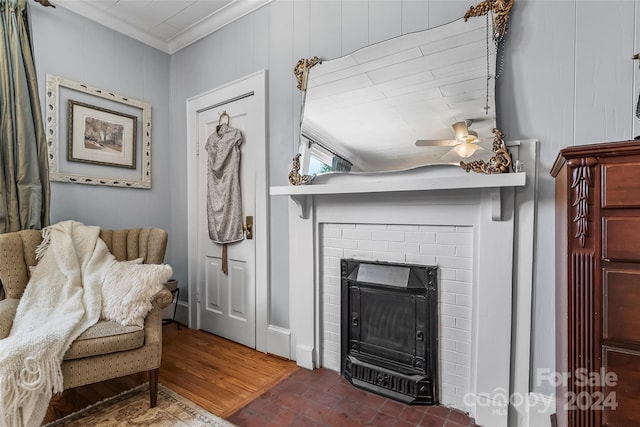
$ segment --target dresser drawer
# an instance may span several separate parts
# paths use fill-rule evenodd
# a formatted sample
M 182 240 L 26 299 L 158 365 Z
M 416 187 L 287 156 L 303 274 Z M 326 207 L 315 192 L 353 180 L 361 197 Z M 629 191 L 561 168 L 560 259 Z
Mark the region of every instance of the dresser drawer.
M 640 425 L 640 412 L 637 408 L 640 394 L 640 352 L 618 349 L 606 346 L 603 349 L 603 363 L 607 373 L 616 373 L 617 381 L 603 379 L 604 384 L 603 391 L 604 397 L 610 396 L 611 400 L 607 402 L 601 402 L 604 410 L 602 425 L 613 427 L 627 427 Z M 613 403 L 615 407 L 610 405 L 606 403 Z
M 640 217 L 603 217 L 603 230 L 602 255 L 604 259 L 635 261 L 640 261 L 640 239 L 637 237 L 640 236 Z
M 640 268 L 604 268 L 603 273 L 603 339 L 618 340 L 640 344 Z
M 601 170 L 602 174 L 602 208 L 630 207 L 640 207 L 640 163 L 635 162 L 633 163 L 609 164 L 603 165 Z

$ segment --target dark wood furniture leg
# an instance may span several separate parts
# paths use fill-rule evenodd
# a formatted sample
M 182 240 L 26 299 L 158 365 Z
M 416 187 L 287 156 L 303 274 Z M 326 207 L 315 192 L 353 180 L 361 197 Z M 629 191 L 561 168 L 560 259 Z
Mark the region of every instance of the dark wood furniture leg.
M 159 368 L 155 368 L 157 369 L 149 370 L 149 380 L 150 402 L 150 407 L 152 408 L 156 407 L 157 403 L 158 382 L 159 372 Z

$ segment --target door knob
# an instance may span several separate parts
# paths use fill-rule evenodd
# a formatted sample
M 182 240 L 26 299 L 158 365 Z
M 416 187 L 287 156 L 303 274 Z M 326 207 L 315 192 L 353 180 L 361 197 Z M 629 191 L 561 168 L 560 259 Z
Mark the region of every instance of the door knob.
M 253 216 L 246 216 L 245 223 L 245 225 L 243 225 L 243 230 L 245 234 L 246 239 L 251 240 L 253 239 L 253 226 L 254 220 Z

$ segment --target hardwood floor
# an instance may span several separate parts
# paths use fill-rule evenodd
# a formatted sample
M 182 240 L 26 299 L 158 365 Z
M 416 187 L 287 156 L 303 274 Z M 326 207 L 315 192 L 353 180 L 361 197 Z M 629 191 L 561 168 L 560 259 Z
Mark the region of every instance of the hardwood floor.
M 159 378 L 161 383 L 213 413 L 240 427 L 353 427 L 361 426 L 410 427 L 477 427 L 466 414 L 445 407 L 406 405 L 354 387 L 337 373 L 326 369 L 307 370 L 298 368 L 294 362 L 257 352 L 241 345 L 207 333 L 186 328 L 178 330 L 175 323 L 163 326 L 163 355 Z M 146 372 L 87 386 L 67 390 L 60 396 L 53 399 L 45 422 L 51 421 L 146 382 Z
M 295 362 L 258 352 L 241 345 L 204 332 L 184 328 L 177 330 L 176 325 L 168 325 L 163 328 L 163 358 L 159 376 L 161 383 L 213 413 L 224 418 L 229 416 L 267 390 L 299 369 Z
M 168 387 L 209 411 L 223 418 L 228 417 L 276 384 L 299 369 L 294 362 L 258 352 L 238 344 L 205 332 L 189 329 L 183 326 L 179 331 L 176 324 L 163 325 L 163 348 L 162 365 L 160 371 L 160 383 Z M 44 422 L 49 422 L 143 383 L 148 380 L 146 373 L 142 373 L 68 390 L 53 398 Z

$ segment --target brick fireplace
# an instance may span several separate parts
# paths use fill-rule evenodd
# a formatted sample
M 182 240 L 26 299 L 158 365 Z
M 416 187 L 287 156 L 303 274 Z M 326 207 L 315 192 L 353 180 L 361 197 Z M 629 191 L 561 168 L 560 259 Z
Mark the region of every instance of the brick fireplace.
M 313 185 L 297 187 L 272 187 L 271 195 L 289 195 L 290 355 L 298 365 L 309 369 L 323 367 L 340 372 L 340 259 L 345 258 L 434 265 L 439 268 L 438 312 L 438 374 L 440 381 L 438 401 L 443 405 L 468 412 L 479 425 L 509 426 L 508 402 L 496 398 L 497 393 L 504 397 L 512 390 L 523 390 L 528 376 L 528 323 L 514 323 L 516 315 L 527 322 L 530 318 L 530 291 L 531 235 L 530 207 L 519 212 L 515 188 L 525 186 L 525 173 L 498 176 L 466 174 L 455 169 L 435 168 L 378 176 L 337 176 L 317 177 Z M 518 218 L 527 226 L 524 239 L 516 227 Z M 516 249 L 523 266 L 516 271 L 514 261 Z M 514 280 L 527 286 L 514 295 Z M 516 329 L 524 328 L 526 335 L 512 335 Z M 523 310 L 514 314 L 514 303 Z
M 439 282 L 438 303 L 438 376 L 441 390 L 440 401 L 444 404 L 461 410 L 470 411 L 464 403 L 464 395 L 470 392 L 471 368 L 471 345 L 473 253 L 473 226 L 459 226 L 400 224 L 358 224 L 324 223 L 319 228 L 320 277 L 321 343 L 320 366 L 340 372 L 340 304 L 340 259 L 345 258 L 356 258 L 362 260 L 395 262 L 438 266 Z

